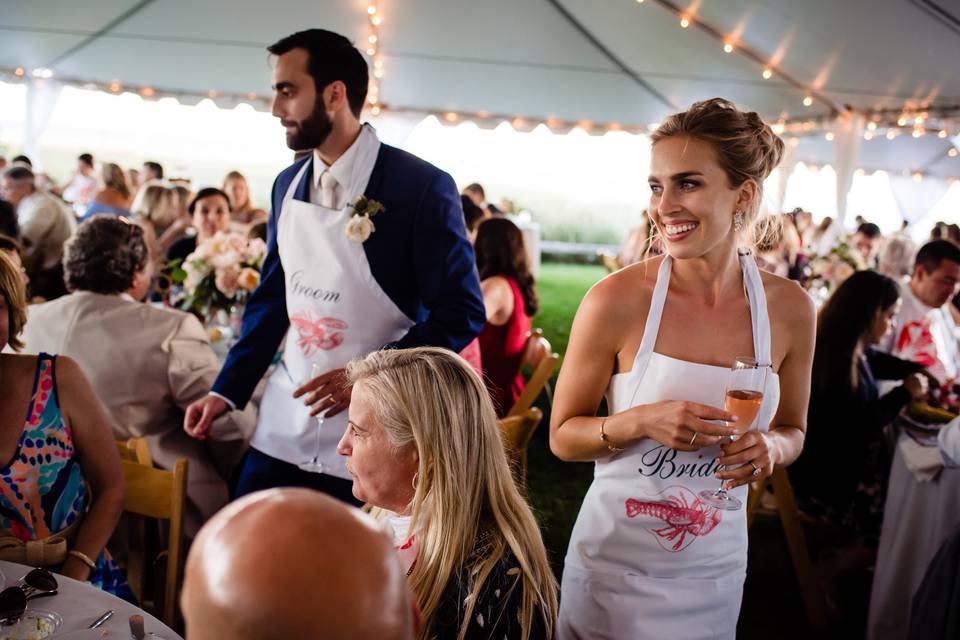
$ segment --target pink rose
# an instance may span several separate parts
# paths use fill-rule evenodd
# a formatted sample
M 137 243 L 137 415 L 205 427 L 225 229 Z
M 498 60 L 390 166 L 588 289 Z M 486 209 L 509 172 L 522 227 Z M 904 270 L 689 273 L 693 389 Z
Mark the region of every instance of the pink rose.
M 215 286 L 222 294 L 228 298 L 232 298 L 236 295 L 238 284 L 239 274 L 239 270 L 235 268 L 227 268 L 216 271 Z

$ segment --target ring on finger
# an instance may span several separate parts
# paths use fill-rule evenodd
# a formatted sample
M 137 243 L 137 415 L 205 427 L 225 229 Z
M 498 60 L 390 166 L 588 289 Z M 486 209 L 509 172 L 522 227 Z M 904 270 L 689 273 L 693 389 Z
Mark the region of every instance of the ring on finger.
M 758 466 L 751 461 L 750 464 L 753 467 L 754 471 L 752 472 L 752 476 L 756 476 L 760 475 L 762 468 Z
M 693 446 L 698 434 L 699 433 L 695 432 L 694 433 L 689 443 L 689 446 Z

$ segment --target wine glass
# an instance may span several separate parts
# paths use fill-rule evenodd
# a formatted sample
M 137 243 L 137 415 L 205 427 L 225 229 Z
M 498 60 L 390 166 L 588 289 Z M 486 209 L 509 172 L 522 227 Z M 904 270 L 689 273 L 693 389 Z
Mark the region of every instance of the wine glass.
M 738 435 L 748 432 L 753 426 L 763 401 L 767 370 L 767 366 L 759 363 L 755 358 L 745 357 L 737 357 L 731 368 L 725 389 L 724 400 L 724 409 L 737 418 L 732 424 Z M 742 506 L 742 501 L 726 492 L 721 481 L 721 488 L 715 491 L 706 490 L 700 491 L 700 498 L 707 504 L 721 510 L 739 510 Z
M 316 415 L 317 425 L 317 431 L 316 448 L 314 456 L 310 459 L 299 464 L 298 467 L 302 470 L 315 473 L 322 473 L 325 468 L 319 458 L 321 451 L 321 432 L 327 409 Z M 310 380 L 314 379 L 321 375 L 323 372 L 319 364 L 314 363 L 311 368 Z M 329 395 L 323 399 L 329 398 Z

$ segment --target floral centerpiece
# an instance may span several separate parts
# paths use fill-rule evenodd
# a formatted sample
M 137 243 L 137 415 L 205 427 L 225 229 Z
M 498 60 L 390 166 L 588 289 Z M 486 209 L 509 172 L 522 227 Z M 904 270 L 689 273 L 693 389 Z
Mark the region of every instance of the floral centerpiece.
M 808 264 L 809 274 L 807 281 L 808 288 L 820 304 L 848 278 L 856 272 L 868 269 L 868 264 L 861 254 L 852 248 L 846 237 L 840 243 L 824 255 L 813 255 Z
M 244 303 L 247 296 L 259 285 L 261 268 L 266 252 L 266 246 L 262 239 L 248 239 L 240 234 L 217 233 L 216 235 L 198 244 L 196 250 L 185 258 L 170 263 L 170 277 L 173 283 L 182 287 L 183 297 L 176 303 L 180 308 L 193 313 L 206 320 L 212 319 L 220 310 L 228 314 Z

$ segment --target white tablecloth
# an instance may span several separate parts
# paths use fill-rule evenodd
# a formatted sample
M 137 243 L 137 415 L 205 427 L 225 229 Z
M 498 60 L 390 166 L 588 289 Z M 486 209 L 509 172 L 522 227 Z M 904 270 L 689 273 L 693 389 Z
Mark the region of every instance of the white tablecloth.
M 33 599 L 28 604 L 28 611 L 32 609 L 55 612 L 63 618 L 63 624 L 57 634 L 84 629 L 108 609 L 114 610 L 114 616 L 99 628 L 115 632 L 117 638 L 129 638 L 129 616 L 136 614 L 144 616 L 145 630 L 156 634 L 167 640 L 182 640 L 180 636 L 154 617 L 132 605 L 87 583 L 76 581 L 58 574 L 56 577 L 59 584 L 58 595 Z M 0 566 L 6 581 L 6 586 L 12 586 L 32 568 L 30 567 L 0 560 Z
M 871 597 L 867 636 L 871 640 L 894 640 L 907 638 L 910 610 L 914 594 L 920 585 L 930 562 L 948 536 L 960 526 L 960 469 L 943 469 L 933 481 L 921 482 L 906 467 L 899 445 L 893 460 Z

